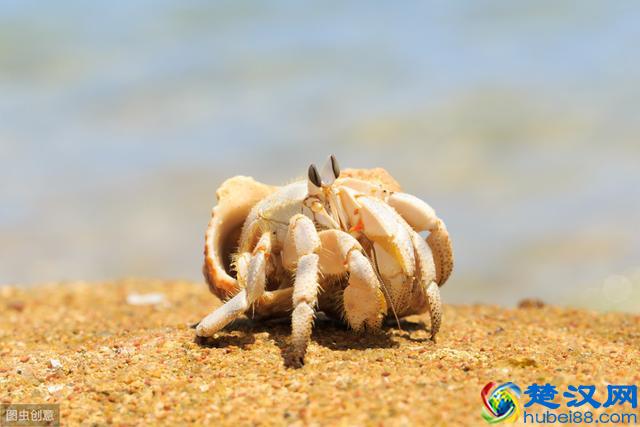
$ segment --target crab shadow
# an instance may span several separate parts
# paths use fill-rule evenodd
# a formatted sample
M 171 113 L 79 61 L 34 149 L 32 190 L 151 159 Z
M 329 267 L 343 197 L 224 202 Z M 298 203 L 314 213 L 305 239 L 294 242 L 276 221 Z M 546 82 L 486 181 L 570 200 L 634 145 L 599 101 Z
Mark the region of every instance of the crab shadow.
M 431 329 L 424 322 L 420 321 L 415 322 L 402 318 L 398 324 L 395 320 L 389 320 L 385 321 L 383 328 L 388 331 L 392 331 L 394 336 L 416 343 L 434 343 L 434 341 L 431 337 Z M 413 332 L 419 332 L 426 333 L 426 337 L 417 337 L 413 336 Z
M 291 330 L 289 318 L 255 321 L 244 317 L 236 320 L 222 330 L 215 337 L 203 338 L 196 337 L 195 342 L 202 347 L 209 348 L 225 348 L 235 346 L 242 349 L 247 349 L 257 341 L 256 336 L 264 333 L 268 334 L 268 339 L 274 343 L 279 349 L 285 366 L 289 368 L 298 368 L 303 365 L 298 358 L 293 354 L 290 339 Z M 398 334 L 392 330 L 398 324 L 385 325 L 381 331 L 354 332 L 342 323 L 329 318 L 320 313 L 314 324 L 312 339 L 315 343 L 334 351 L 362 350 L 374 348 L 394 348 L 401 345 L 393 339 Z M 418 330 L 425 325 L 401 321 L 401 330 Z

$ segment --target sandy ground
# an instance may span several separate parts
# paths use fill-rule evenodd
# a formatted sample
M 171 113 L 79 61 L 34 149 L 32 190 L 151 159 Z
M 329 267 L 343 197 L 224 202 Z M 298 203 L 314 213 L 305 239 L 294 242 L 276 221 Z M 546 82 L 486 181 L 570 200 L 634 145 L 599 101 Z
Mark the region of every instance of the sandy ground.
M 436 345 L 428 339 L 428 317 L 414 317 L 377 335 L 357 335 L 326 320 L 318 322 L 305 366 L 301 370 L 285 367 L 289 329 L 287 323 L 240 321 L 207 342 L 196 343 L 190 324 L 202 318 L 217 302 L 202 283 L 129 281 L 97 285 L 77 283 L 44 286 L 26 290 L 5 287 L 0 290 L 0 397 L 3 403 L 60 403 L 63 424 L 171 425 L 198 424 L 231 425 L 486 425 L 481 418 L 480 389 L 488 382 L 514 381 L 524 388 L 529 384 L 547 382 L 564 389 L 569 384 L 593 384 L 604 391 L 608 383 L 640 385 L 640 315 L 606 314 L 547 306 L 507 309 L 489 306 L 446 306 L 442 330 Z M 166 301 L 155 305 L 137 306 L 126 303 L 128 294 L 161 292 Z M 60 362 L 61 367 L 51 367 L 51 358 Z

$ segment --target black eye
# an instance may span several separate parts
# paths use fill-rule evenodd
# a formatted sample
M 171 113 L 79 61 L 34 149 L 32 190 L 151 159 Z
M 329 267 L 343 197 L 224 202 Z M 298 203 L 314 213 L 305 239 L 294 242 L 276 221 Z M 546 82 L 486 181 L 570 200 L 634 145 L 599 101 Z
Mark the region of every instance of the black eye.
M 339 165 L 334 155 L 329 156 L 331 160 L 331 164 L 334 176 L 336 179 L 338 178 L 340 174 L 340 170 Z
M 309 180 L 310 181 L 317 187 L 321 187 L 321 179 L 316 167 L 313 163 L 309 168 L 308 172 L 308 176 Z

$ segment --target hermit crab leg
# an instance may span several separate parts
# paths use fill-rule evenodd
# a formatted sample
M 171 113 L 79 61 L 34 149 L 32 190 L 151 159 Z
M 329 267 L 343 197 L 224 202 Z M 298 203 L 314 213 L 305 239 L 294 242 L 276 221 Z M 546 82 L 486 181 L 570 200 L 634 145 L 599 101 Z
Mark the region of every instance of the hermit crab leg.
M 440 286 L 443 285 L 450 275 L 453 268 L 453 253 L 451 241 L 444 222 L 436 216 L 435 212 L 432 207 L 420 199 L 412 195 L 404 193 L 393 193 L 387 200 L 388 204 L 396 210 L 407 222 L 415 231 L 430 231 L 427 242 L 431 249 L 435 263 L 436 271 L 436 281 Z
M 290 219 L 288 230 L 284 241 L 282 261 L 285 268 L 291 271 L 295 271 L 295 279 L 292 298 L 293 305 L 292 322 L 292 334 L 293 356 L 300 365 L 303 361 L 311 335 L 319 285 L 318 281 L 319 271 L 318 267 L 319 257 L 316 252 L 320 249 L 321 243 L 314 223 L 307 217 L 299 213 Z
M 251 255 L 246 252 L 242 253 L 238 258 L 236 266 L 238 274 L 238 281 L 241 285 L 246 282 L 246 286 L 236 295 L 203 319 L 196 328 L 196 335 L 203 337 L 210 336 L 221 329 L 239 316 L 247 310 L 253 302 L 257 300 L 264 292 L 266 277 L 266 259 L 271 250 L 271 233 L 265 232 L 260 238 Z
M 344 314 L 349 325 L 356 331 L 360 330 L 365 326 L 375 329 L 379 328 L 384 317 L 387 313 L 387 304 L 381 288 L 381 284 L 370 261 L 363 253 L 363 249 L 356 239 L 347 233 L 339 230 L 326 230 L 319 233 L 322 246 L 320 253 L 321 272 L 326 276 L 341 276 L 349 273 L 348 285 L 343 293 Z
M 292 308 L 292 300 L 293 290 L 292 286 L 287 288 L 279 289 L 272 291 L 265 291 L 263 294 L 253 305 L 252 318 L 272 318 L 287 317 L 290 315 Z
M 412 231 L 411 236 L 416 254 L 417 279 L 421 290 L 424 294 L 427 300 L 429 306 L 431 325 L 431 337 L 435 342 L 435 337 L 440 328 L 442 317 L 442 307 L 439 288 L 438 284 L 430 279 L 435 277 L 435 266 L 431 249 L 417 232 Z

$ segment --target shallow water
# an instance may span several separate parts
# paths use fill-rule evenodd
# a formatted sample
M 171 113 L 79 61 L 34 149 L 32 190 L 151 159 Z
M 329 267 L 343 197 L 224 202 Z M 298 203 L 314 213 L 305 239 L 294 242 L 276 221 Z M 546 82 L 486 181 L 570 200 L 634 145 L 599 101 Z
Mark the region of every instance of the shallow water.
M 629 2 L 577 2 L 573 5 L 535 1 L 499 8 L 492 1 L 463 6 L 414 3 L 373 9 L 368 3 L 299 5 L 293 2 L 277 2 L 268 7 L 247 2 L 183 3 L 175 1 L 139 3 L 121 8 L 77 2 L 51 4 L 19 1 L 0 4 L 0 155 L 3 178 L 0 191 L 0 283 L 29 284 L 62 280 L 99 280 L 130 276 L 200 279 L 203 235 L 217 187 L 225 177 L 244 173 L 270 183 L 282 183 L 303 175 L 310 162 L 323 162 L 328 153 L 335 153 L 344 167 L 385 166 L 407 190 L 427 200 L 446 221 L 455 243 L 456 272 L 443 289 L 445 301 L 511 304 L 526 296 L 539 296 L 545 301 L 604 309 L 640 311 L 640 191 L 640 120 L 640 60 L 635 42 L 640 38 L 640 4 Z

